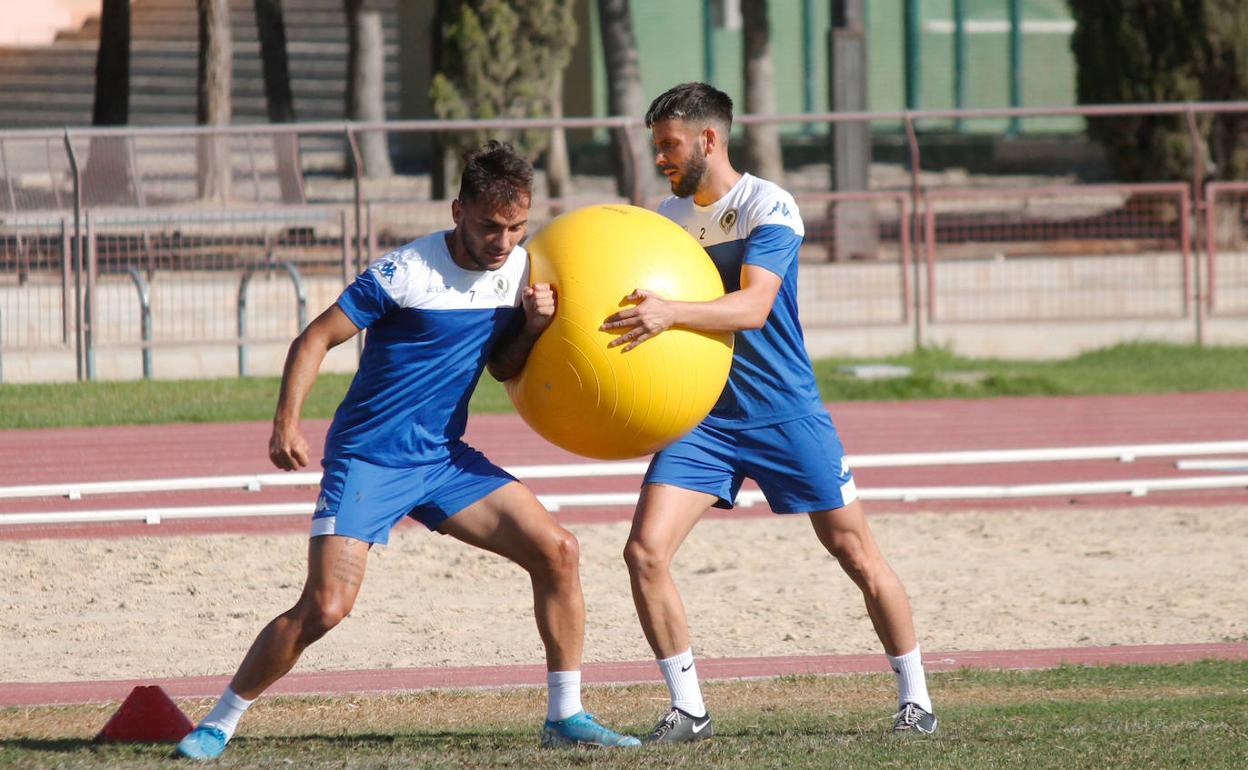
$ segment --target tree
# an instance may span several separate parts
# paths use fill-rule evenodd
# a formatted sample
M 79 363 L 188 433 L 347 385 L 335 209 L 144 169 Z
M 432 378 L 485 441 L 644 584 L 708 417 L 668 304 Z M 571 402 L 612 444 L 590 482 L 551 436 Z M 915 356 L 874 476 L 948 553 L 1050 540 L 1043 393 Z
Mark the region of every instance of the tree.
M 1206 2 L 1207 28 L 1217 32 L 1204 38 L 1206 56 L 1211 65 L 1210 77 L 1202 79 L 1205 101 L 1240 101 L 1248 91 L 1248 6 L 1236 0 Z M 1216 176 L 1223 179 L 1245 179 L 1248 175 L 1248 116 L 1243 113 L 1226 113 L 1212 121 L 1208 137 L 1215 165 Z
M 197 123 L 201 125 L 223 126 L 230 124 L 232 111 L 231 96 L 232 41 L 229 18 L 229 0 L 198 0 L 199 33 Z M 198 144 L 198 167 L 199 197 L 208 200 L 225 201 L 230 197 L 231 175 L 231 162 L 228 136 L 207 134 L 200 136 Z
M 268 120 L 272 123 L 293 123 L 296 119 L 289 72 L 282 0 L 254 0 L 254 9 L 262 62 Z M 276 167 L 283 203 L 303 203 L 304 198 L 299 159 L 298 135 L 291 133 L 281 133 L 273 136 Z
M 571 0 L 462 0 L 446 21 L 442 55 L 429 93 L 436 113 L 446 119 L 552 117 L 562 99 L 562 73 L 569 62 L 577 33 Z M 532 157 L 548 150 L 546 167 L 548 184 L 552 196 L 561 196 L 566 189 L 568 163 L 561 129 L 550 131 L 499 132 L 517 145 L 518 150 Z M 450 140 L 461 149 L 472 148 L 488 138 L 483 132 L 462 132 Z
M 384 90 L 384 39 L 381 12 L 376 0 L 344 0 L 347 19 L 349 46 L 346 103 L 346 112 L 348 120 L 368 122 L 380 122 L 386 120 Z M 357 134 L 365 175 L 371 177 L 387 177 L 393 174 L 387 142 L 387 134 L 383 131 L 370 131 Z
M 459 163 L 453 137 L 445 132 L 433 132 L 431 138 L 432 142 L 431 165 L 431 195 L 434 200 L 444 200 L 454 196 Z M 431 46 L 432 60 L 432 71 L 435 75 L 446 67 L 451 57 L 446 37 L 454 21 L 459 18 L 461 0 L 436 0 L 434 7 L 433 38 Z M 432 88 L 429 89 L 429 103 L 433 104 Z
M 833 0 L 828 57 L 829 104 L 834 112 L 865 112 L 867 108 L 868 53 L 865 26 L 865 0 Z M 834 261 L 873 258 L 879 255 L 878 222 L 874 206 L 870 201 L 837 200 L 829 203 L 826 210 L 833 229 L 827 253 Z M 869 123 L 863 121 L 833 123 L 829 129 L 831 164 L 831 188 L 836 191 L 861 191 L 869 189 L 872 146 Z
M 640 117 L 645 113 L 646 107 L 641 81 L 639 59 L 631 19 L 629 0 L 598 0 L 600 34 L 603 47 L 607 80 L 608 111 L 611 115 Z M 651 148 L 643 131 L 612 130 L 611 143 L 616 175 L 617 190 L 620 195 L 635 200 L 644 195 L 655 175 L 646 172 L 651 166 Z M 635 182 L 640 189 L 634 189 Z
M 129 0 L 101 0 L 100 34 L 97 52 L 92 119 L 93 126 L 118 126 L 127 124 L 130 86 L 130 59 L 131 17 Z M 132 167 L 129 143 L 125 139 L 112 137 L 93 138 L 84 174 L 83 192 L 87 203 L 100 204 L 130 202 L 139 194 Z
M 100 36 L 98 44 L 92 122 L 94 126 L 124 125 L 128 123 L 128 110 L 130 86 L 130 57 L 131 17 L 129 0 L 102 0 L 101 9 Z
M 556 199 L 563 198 L 571 192 L 571 167 L 565 130 L 561 127 L 555 127 L 549 131 L 549 142 L 546 149 L 546 161 L 545 166 L 548 196 Z M 550 116 L 556 119 L 562 119 L 563 87 L 564 81 L 563 68 L 551 72 L 549 94 Z
M 1238 0 L 1111 0 L 1100 3 L 1068 1 L 1077 26 L 1070 42 L 1077 64 L 1076 87 L 1079 103 L 1145 103 L 1241 99 L 1248 80 L 1248 5 Z M 1185 117 L 1152 115 L 1088 119 L 1088 135 L 1103 147 L 1118 177 L 1128 181 L 1168 181 L 1191 177 L 1194 160 Z M 1199 127 L 1213 160 L 1210 176 L 1226 179 L 1243 178 L 1248 170 L 1247 122 L 1240 114 L 1202 118 Z
M 774 67 L 771 54 L 770 28 L 767 0 L 741 0 L 744 43 L 744 70 L 745 112 L 749 114 L 775 114 Z M 783 168 L 778 126 L 774 124 L 745 125 L 746 167 L 754 173 L 783 186 Z

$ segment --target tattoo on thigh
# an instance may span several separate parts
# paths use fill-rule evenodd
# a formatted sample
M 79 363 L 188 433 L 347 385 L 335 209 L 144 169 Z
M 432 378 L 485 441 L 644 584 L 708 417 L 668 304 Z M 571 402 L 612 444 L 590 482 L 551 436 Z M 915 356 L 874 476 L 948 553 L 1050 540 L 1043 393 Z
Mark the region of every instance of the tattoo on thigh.
M 353 587 L 360 584 L 365 565 L 365 561 L 351 552 L 343 552 L 339 556 L 332 568 L 332 576 L 337 581 Z

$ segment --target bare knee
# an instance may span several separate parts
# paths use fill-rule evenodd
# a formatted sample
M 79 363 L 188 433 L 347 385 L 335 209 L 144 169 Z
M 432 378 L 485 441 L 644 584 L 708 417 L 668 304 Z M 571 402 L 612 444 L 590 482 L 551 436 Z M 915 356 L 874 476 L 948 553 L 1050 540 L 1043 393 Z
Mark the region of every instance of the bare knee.
M 857 584 L 862 586 L 874 581 L 883 562 L 876 554 L 869 553 L 859 537 L 852 535 L 834 536 L 827 545 L 830 553 L 838 562 L 847 575 Z
M 652 547 L 640 540 L 630 539 L 627 543 L 624 550 L 624 559 L 631 575 L 635 579 L 646 581 L 664 573 L 670 568 L 670 558 L 665 554 Z
M 319 639 L 340 623 L 351 612 L 353 601 L 332 595 L 305 595 L 286 615 L 298 625 L 300 641 L 306 645 Z
M 523 565 L 531 574 L 557 577 L 574 574 L 578 568 L 580 557 L 579 541 L 573 533 L 561 527 L 557 527 L 551 534 L 543 538 L 535 556 Z

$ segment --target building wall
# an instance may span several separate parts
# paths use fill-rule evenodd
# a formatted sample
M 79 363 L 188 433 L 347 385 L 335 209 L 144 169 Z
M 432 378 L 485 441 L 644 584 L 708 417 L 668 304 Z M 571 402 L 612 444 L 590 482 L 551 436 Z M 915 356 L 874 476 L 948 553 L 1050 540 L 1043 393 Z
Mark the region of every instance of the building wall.
M 100 0 L 40 0 L 33 2 L 26 0 L 1 0 L 0 4 L 3 21 L 0 25 L 0 45 L 43 45 L 51 42 L 59 30 L 79 26 L 90 15 L 99 13 Z
M 674 3 L 669 0 L 631 0 L 645 92 L 654 96 L 677 82 L 708 79 L 740 102 L 743 98 L 741 29 L 704 23 L 704 2 L 715 4 L 720 0 Z M 823 0 L 787 0 L 770 2 L 777 112 L 792 113 L 828 111 L 827 48 L 831 4 Z M 1031 106 L 1064 106 L 1074 104 L 1074 66 L 1068 43 L 1072 23 L 1063 0 L 1023 0 L 1022 103 Z M 967 44 L 967 107 L 1008 107 L 1008 5 L 1000 0 L 966 0 Z M 865 3 L 869 66 L 869 109 L 877 111 L 904 110 L 904 0 L 871 0 Z M 954 104 L 954 73 L 952 0 L 920 0 L 920 108 L 953 108 Z M 605 114 L 605 77 L 599 41 L 594 40 L 594 114 Z M 1078 122 L 1051 119 L 1026 123 L 1023 130 L 1078 129 Z M 999 132 L 1005 128 L 1004 121 L 982 121 L 963 127 L 968 131 Z

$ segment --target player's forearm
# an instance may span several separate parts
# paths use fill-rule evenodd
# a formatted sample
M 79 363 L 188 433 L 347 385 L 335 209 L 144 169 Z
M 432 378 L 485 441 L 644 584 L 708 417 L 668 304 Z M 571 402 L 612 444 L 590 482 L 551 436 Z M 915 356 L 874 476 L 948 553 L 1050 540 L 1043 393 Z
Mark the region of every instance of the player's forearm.
M 285 363 L 274 421 L 274 425 L 293 425 L 299 421 L 303 405 L 317 377 L 320 366 L 330 346 L 323 340 L 301 333 L 292 344 Z
M 540 332 L 534 332 L 526 327 L 514 337 L 495 348 L 487 363 L 487 368 L 492 377 L 499 381 L 505 381 L 518 375 L 522 370 L 535 343 L 540 336 Z
M 710 301 L 698 302 L 672 301 L 675 312 L 674 326 L 710 332 L 733 332 L 761 328 L 766 321 L 771 309 L 770 301 L 765 303 L 743 291 L 736 291 Z

